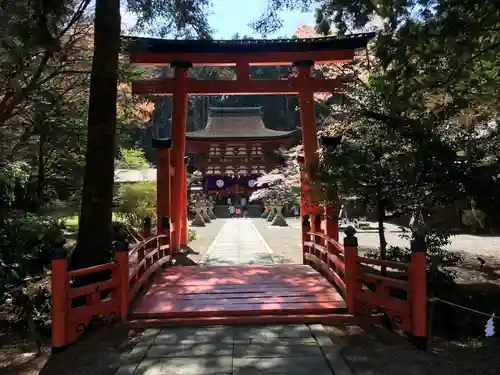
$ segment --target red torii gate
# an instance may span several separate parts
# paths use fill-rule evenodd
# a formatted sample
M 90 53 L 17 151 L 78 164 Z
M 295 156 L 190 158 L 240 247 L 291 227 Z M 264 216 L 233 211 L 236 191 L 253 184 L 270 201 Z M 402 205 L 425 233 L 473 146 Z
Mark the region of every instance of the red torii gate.
M 220 305 L 210 306 L 211 302 L 197 302 L 190 306 L 181 298 L 172 304 L 172 296 L 162 299 L 145 295 L 133 311 L 129 311 L 130 304 L 147 281 L 162 265 L 172 261 L 172 251 L 178 251 L 187 241 L 186 169 L 184 156 L 186 144 L 187 95 L 229 93 L 236 94 L 279 93 L 298 94 L 303 137 L 304 155 L 299 160 L 302 167 L 301 176 L 305 177 L 308 168 L 317 166 L 317 140 L 313 98 L 314 92 L 332 92 L 342 87 L 342 80 L 326 80 L 310 76 L 314 62 L 327 63 L 350 61 L 354 56 L 355 49 L 365 46 L 371 35 L 362 34 L 341 38 L 328 38 L 270 41 L 176 41 L 152 39 L 133 39 L 129 51 L 132 63 L 148 66 L 171 66 L 176 71 L 173 79 L 136 82 L 132 91 L 137 94 L 173 95 L 173 124 L 172 139 L 155 139 L 154 143 L 158 150 L 158 234 L 144 240 L 130 248 L 125 241 L 115 241 L 115 259 L 109 263 L 67 272 L 67 256 L 62 243 L 56 247 L 52 261 L 52 352 L 59 352 L 77 339 L 95 316 L 102 316 L 108 321 L 116 319 L 140 326 L 163 325 L 162 317 L 186 324 L 207 323 L 212 317 L 224 323 L 239 322 L 244 318 L 246 322 L 304 322 L 309 319 L 350 320 L 358 316 L 378 319 L 376 312 L 384 312 L 384 322 L 411 334 L 418 348 L 425 348 L 427 341 L 427 309 L 425 235 L 417 230 L 411 244 L 412 254 L 411 264 L 371 259 L 358 255 L 358 245 L 354 227 L 346 228 L 343 245 L 338 244 L 338 222 L 335 213 L 338 207 L 329 207 L 334 213 L 323 221 L 307 196 L 301 195 L 301 213 L 303 221 L 303 234 L 302 243 L 304 264 L 313 266 L 328 283 L 339 290 L 328 296 L 328 303 L 317 301 L 312 305 L 307 298 L 283 310 L 293 315 L 278 313 L 273 302 L 263 309 L 261 303 L 242 303 L 235 310 L 229 299 L 227 311 Z M 198 81 L 188 77 L 188 69 L 198 65 L 236 65 L 237 79 L 229 81 Z M 278 64 L 293 65 L 296 69 L 294 76 L 284 80 L 251 80 L 248 68 L 253 65 L 273 65 Z M 75 288 L 72 282 L 75 278 L 105 271 L 111 275 L 108 280 Z M 365 268 L 385 267 L 401 271 L 405 279 L 383 276 Z M 196 276 L 179 266 L 173 271 L 175 279 Z M 284 266 L 301 281 L 310 275 L 310 271 L 296 275 L 297 265 Z M 174 284 L 161 278 L 156 285 L 167 291 Z M 231 275 L 223 275 L 231 279 L 245 275 L 233 270 Z M 288 280 L 288 274 L 278 267 L 275 272 Z M 338 306 L 347 309 L 348 314 L 338 314 Z M 314 228 L 310 230 L 310 215 L 314 215 Z M 337 299 L 340 290 L 346 303 Z M 204 278 L 200 269 L 194 269 L 198 276 Z M 302 181 L 302 191 L 310 188 Z M 218 275 L 214 272 L 212 279 L 218 281 Z M 253 284 L 257 289 L 261 288 L 257 282 Z M 162 246 L 161 241 L 172 241 Z M 83 305 L 72 303 L 79 300 Z M 321 228 L 322 221 L 327 228 Z M 309 291 L 301 287 L 299 291 Z
M 318 161 L 317 156 L 318 142 L 313 97 L 314 93 L 332 93 L 342 88 L 344 79 L 325 79 L 311 76 L 314 64 L 351 62 L 357 49 L 364 48 L 373 35 L 364 33 L 341 37 L 331 37 L 300 39 L 262 40 L 232 40 L 228 41 L 206 40 L 170 40 L 147 38 L 127 38 L 130 43 L 127 49 L 131 63 L 145 67 L 170 67 L 174 69 L 174 78 L 149 80 L 134 82 L 132 86 L 132 94 L 149 95 L 173 95 L 172 132 L 172 139 L 164 140 L 158 139 L 153 143 L 158 150 L 157 203 L 158 233 L 170 234 L 171 251 L 178 251 L 183 245 L 187 245 L 186 184 L 185 159 L 186 139 L 187 95 L 215 95 L 226 94 L 241 95 L 264 94 L 298 94 L 304 153 L 304 170 L 314 167 Z M 199 80 L 188 77 L 189 68 L 198 66 L 234 66 L 236 70 L 236 80 Z M 289 78 L 278 80 L 264 80 L 252 79 L 249 74 L 249 66 L 269 66 L 290 65 L 295 68 L 295 74 Z M 301 204 L 301 217 L 313 214 L 314 208 L 307 204 L 307 197 L 302 193 Z M 333 238 L 338 239 L 338 227 L 336 223 L 334 228 L 326 228 Z M 302 191 L 307 190 L 307 186 L 302 185 Z M 338 207 L 332 207 L 333 212 L 338 211 Z
M 133 93 L 173 95 L 173 139 L 154 139 L 158 151 L 158 234 L 129 247 L 125 240 L 115 241 L 115 259 L 105 264 L 72 271 L 67 271 L 67 256 L 63 241 L 56 246 L 52 261 L 52 349 L 54 353 L 62 350 L 78 338 L 94 317 L 99 316 L 109 321 L 116 319 L 138 326 L 163 325 L 163 318 L 177 323 L 195 324 L 218 321 L 227 324 L 231 322 L 291 322 L 352 320 L 358 316 L 379 319 L 378 313 L 384 312 L 384 323 L 412 334 L 416 347 L 425 348 L 427 341 L 427 312 L 425 234 L 417 228 L 411 245 L 412 255 L 410 264 L 366 258 L 358 255 L 358 244 L 354 228 L 346 228 L 342 246 L 338 242 L 338 223 L 334 205 L 332 215 L 323 220 L 305 195 L 301 195 L 301 211 L 303 222 L 302 246 L 305 264 L 315 268 L 321 274 L 312 276 L 314 283 L 326 280 L 333 291 L 326 297 L 329 302 L 290 297 L 295 300 L 280 312 L 272 302 L 264 309 L 261 301 L 238 303 L 236 310 L 229 298 L 226 310 L 220 305 L 203 302 L 187 305 L 183 298 L 175 300 L 176 294 L 157 298 L 159 294 L 143 295 L 131 312 L 130 305 L 146 282 L 162 265 L 172 261 L 172 253 L 187 243 L 186 180 L 185 153 L 186 141 L 187 94 L 235 93 L 239 94 L 272 93 L 294 93 L 299 95 L 304 152 L 299 160 L 302 167 L 301 176 L 305 177 L 307 168 L 317 166 L 317 141 L 313 97 L 314 92 L 331 92 L 341 88 L 342 80 L 325 80 L 310 76 L 314 62 L 329 63 L 353 59 L 355 49 L 364 47 L 371 35 L 361 34 L 343 38 L 327 38 L 269 41 L 175 41 L 152 39 L 133 39 L 129 52 L 133 63 L 156 66 L 170 65 L 176 71 L 173 79 L 137 82 L 133 86 Z M 197 65 L 232 65 L 237 67 L 237 79 L 230 81 L 198 81 L 188 77 L 189 68 Z M 296 68 L 296 74 L 288 79 L 275 81 L 252 80 L 247 73 L 250 65 L 289 64 Z M 301 282 L 312 274 L 300 265 L 275 266 L 273 272 L 266 271 L 273 278 L 277 275 L 300 292 L 311 292 L 306 288 L 289 280 L 290 275 Z M 178 285 L 176 278 L 205 277 L 199 268 L 190 273 L 189 267 L 177 267 L 167 273 L 175 282 L 160 278 L 156 281 L 163 291 Z M 102 272 L 109 274 L 109 279 L 77 288 L 72 282 L 76 278 Z M 373 267 L 385 267 L 401 271 L 402 279 L 372 273 Z M 244 275 L 240 270 L 220 276 L 230 280 Z M 259 290 L 266 287 L 258 275 L 253 286 Z M 314 214 L 314 227 L 311 232 L 309 217 Z M 219 275 L 212 270 L 212 279 L 217 283 Z M 339 313 L 338 308 L 347 310 L 348 314 Z M 302 191 L 309 187 L 302 181 Z M 346 303 L 339 300 L 339 290 Z M 322 221 L 327 228 L 321 228 Z

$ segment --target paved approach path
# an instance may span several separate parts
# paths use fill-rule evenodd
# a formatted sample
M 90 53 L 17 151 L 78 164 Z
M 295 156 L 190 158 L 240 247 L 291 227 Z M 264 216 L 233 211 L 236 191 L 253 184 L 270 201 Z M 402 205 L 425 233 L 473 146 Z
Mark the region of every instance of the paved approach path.
M 329 337 L 320 325 L 273 325 L 271 326 L 233 326 L 194 327 L 161 329 L 148 329 L 138 343 L 125 360 L 125 364 L 114 375 L 220 375 L 224 374 L 241 375 L 273 374 L 294 375 L 312 374 L 317 375 L 347 375 L 345 365 L 339 362 L 338 347 L 332 343 Z
M 339 354 L 339 347 L 333 344 L 321 325 L 269 325 L 265 326 L 223 326 L 150 329 L 146 331 L 141 340 L 124 361 L 123 365 L 115 375 L 220 375 L 224 374 L 241 375 L 274 374 L 299 375 L 310 373 L 317 375 L 347 375 L 349 371 Z M 262 265 L 274 264 L 273 253 L 252 222 L 246 219 L 227 219 L 202 260 L 202 265 L 213 266 Z
M 238 218 L 240 219 L 227 219 L 222 228 L 205 255 L 201 265 L 222 266 L 247 265 L 261 265 L 274 264 L 273 255 L 272 251 L 250 219 Z

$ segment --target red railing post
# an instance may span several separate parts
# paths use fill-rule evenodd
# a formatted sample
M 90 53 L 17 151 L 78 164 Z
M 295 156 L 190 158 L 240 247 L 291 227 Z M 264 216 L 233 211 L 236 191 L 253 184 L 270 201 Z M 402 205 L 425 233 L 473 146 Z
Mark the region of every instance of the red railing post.
M 164 238 L 160 238 L 160 246 L 163 246 L 170 245 L 170 221 L 169 217 L 165 216 L 164 215 L 161 219 L 161 233 L 169 237 Z M 165 255 L 163 250 L 161 254 Z
M 333 239 L 338 242 L 339 240 L 339 235 L 338 214 L 339 212 L 337 203 L 327 203 L 325 207 L 325 214 L 326 226 L 325 230 L 327 236 Z
M 307 259 L 306 258 L 306 254 L 308 251 L 308 247 L 304 244 L 307 240 L 308 242 L 308 237 L 307 232 L 308 234 L 311 230 L 311 223 L 310 225 L 309 215 L 303 215 L 302 218 L 301 228 L 302 232 L 302 244 L 303 260 L 303 264 L 309 264 Z
M 358 285 L 357 274 L 358 241 L 355 235 L 356 231 L 354 227 L 348 226 L 344 231 L 346 236 L 343 241 L 344 249 L 345 274 L 346 294 L 345 298 L 348 312 L 353 314 L 355 309 L 355 302 Z
M 426 249 L 425 234 L 418 231 L 414 231 L 411 243 L 411 248 L 412 254 L 409 272 L 409 276 L 412 319 L 412 332 L 415 346 L 419 349 L 426 350 L 427 346 L 427 280 L 426 257 Z
M 118 297 L 120 305 L 120 317 L 122 321 L 126 321 L 128 315 L 129 293 L 129 248 L 128 243 L 124 240 L 119 240 L 114 243 L 115 251 L 115 260 L 118 264 L 118 270 L 117 274 L 118 280 Z
M 51 332 L 52 344 L 52 353 L 55 354 L 64 350 L 68 346 L 67 337 L 68 305 L 69 307 L 68 297 L 69 281 L 67 271 L 67 254 L 64 246 L 65 240 L 62 236 L 55 244 L 51 262 L 51 301 L 52 323 Z

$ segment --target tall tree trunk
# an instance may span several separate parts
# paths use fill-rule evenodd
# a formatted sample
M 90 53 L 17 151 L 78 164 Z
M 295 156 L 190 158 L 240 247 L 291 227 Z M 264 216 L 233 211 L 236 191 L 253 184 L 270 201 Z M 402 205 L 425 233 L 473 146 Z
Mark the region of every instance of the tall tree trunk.
M 112 243 L 112 202 L 113 196 L 116 118 L 117 113 L 116 109 L 118 74 L 118 58 L 120 47 L 120 0 L 97 0 L 96 4 L 94 36 L 94 50 L 90 89 L 86 162 L 77 245 L 72 257 L 70 265 L 72 269 L 91 266 L 108 261 Z
M 385 217 L 385 208 L 379 198 L 377 205 L 377 210 L 378 232 L 379 236 L 380 256 L 380 260 L 387 260 L 387 243 L 385 237 L 384 221 Z M 382 275 L 385 276 L 387 275 L 387 270 L 385 266 L 382 266 L 381 271 Z

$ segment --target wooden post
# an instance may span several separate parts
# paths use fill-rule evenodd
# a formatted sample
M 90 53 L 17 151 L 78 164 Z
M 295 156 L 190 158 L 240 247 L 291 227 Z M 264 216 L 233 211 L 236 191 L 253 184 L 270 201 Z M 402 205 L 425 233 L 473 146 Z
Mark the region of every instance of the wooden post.
M 172 149 L 171 154 L 174 171 L 174 177 L 172 181 L 172 206 L 172 213 L 171 217 L 172 229 L 172 237 L 170 243 L 174 253 L 180 251 L 181 239 L 182 211 L 182 199 L 178 199 L 182 196 L 185 182 L 183 181 L 184 169 L 184 161 L 186 141 L 187 98 L 187 84 L 188 70 L 192 64 L 185 62 L 176 62 L 171 64 L 175 71 L 175 75 L 173 81 L 173 102 L 172 125 Z
M 304 168 L 303 177 L 310 181 L 314 179 L 314 172 L 317 168 L 318 160 L 317 149 L 318 151 L 318 143 L 313 95 L 313 91 L 307 86 L 311 78 L 311 70 L 314 64 L 314 61 L 298 61 L 293 64 L 297 72 L 297 78 L 300 82 L 298 95 L 299 101 L 300 118 L 302 131 L 302 139 L 304 154 Z M 309 203 L 314 202 L 316 197 L 311 196 L 310 186 L 303 186 L 302 190 L 305 194 L 304 200 L 307 202 L 304 214 L 312 215 L 316 213 L 314 207 Z
M 162 234 L 169 235 L 170 228 L 170 224 L 165 225 L 165 220 L 169 222 L 171 214 L 170 212 L 171 206 L 171 190 L 170 175 L 171 171 L 170 160 L 170 155 L 171 139 L 159 140 L 155 139 L 153 143 L 158 150 L 157 155 L 158 160 L 157 177 L 157 233 Z M 162 239 L 160 241 L 160 246 L 168 244 L 168 240 Z
M 310 219 L 308 215 L 303 215 L 302 218 L 301 228 L 302 230 L 302 244 L 303 260 L 303 264 L 309 264 L 308 260 L 306 259 L 306 255 L 305 255 L 308 251 L 308 247 L 303 244 L 308 240 L 308 235 L 307 235 L 311 230 L 311 228 Z
M 161 229 L 161 233 L 169 236 L 166 238 L 162 238 L 160 241 L 160 246 L 165 246 L 170 244 L 170 220 L 168 216 L 162 216 L 160 220 Z M 160 254 L 161 256 L 165 256 L 165 254 L 164 250 L 160 250 Z M 170 248 L 169 251 L 170 253 Z
M 182 226 L 180 243 L 181 247 L 186 247 L 188 244 L 188 231 L 187 208 L 188 203 L 187 200 L 187 169 L 189 160 L 186 156 L 184 159 L 183 172 L 183 192 L 181 197 L 182 201 L 182 213 L 181 222 Z
M 356 231 L 354 227 L 348 226 L 344 231 L 346 236 L 343 241 L 344 249 L 345 272 L 346 294 L 345 298 L 348 312 L 353 315 L 355 309 L 356 294 L 358 290 L 357 272 L 358 242 L 357 238 L 355 235 Z
M 51 333 L 52 339 L 52 353 L 55 354 L 61 352 L 67 348 L 67 325 L 69 317 L 67 317 L 69 304 L 68 297 L 69 282 L 67 274 L 67 254 L 64 245 L 66 240 L 62 237 L 56 241 L 52 256 L 51 265 L 51 299 L 52 321 Z
M 321 223 L 322 217 L 321 213 L 316 212 L 314 216 L 314 232 L 317 233 L 323 233 L 321 226 Z M 322 238 L 318 236 L 314 236 L 314 243 L 319 245 L 323 245 L 324 243 Z M 314 255 L 320 259 L 325 260 L 323 257 L 323 253 L 316 248 L 315 247 Z
M 129 293 L 129 247 L 127 242 L 123 239 L 121 240 L 115 241 L 114 245 L 115 253 L 115 260 L 118 264 L 118 271 L 116 275 L 118 278 L 118 297 L 120 305 L 120 317 L 122 322 L 126 322 L 128 315 Z
M 338 219 L 339 221 L 338 214 L 339 214 L 338 203 L 334 202 L 329 202 L 325 207 L 325 216 L 326 224 L 325 231 L 327 236 L 333 239 L 338 242 L 339 240 L 339 228 Z
M 412 332 L 415 346 L 420 350 L 426 350 L 428 337 L 427 330 L 427 281 L 426 258 L 426 249 L 425 234 L 420 231 L 414 231 L 411 243 L 411 249 L 412 253 L 411 262 L 409 273 L 411 302 L 412 320 Z

